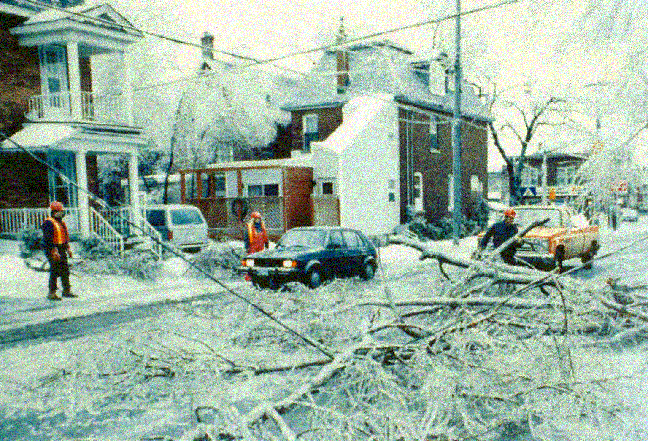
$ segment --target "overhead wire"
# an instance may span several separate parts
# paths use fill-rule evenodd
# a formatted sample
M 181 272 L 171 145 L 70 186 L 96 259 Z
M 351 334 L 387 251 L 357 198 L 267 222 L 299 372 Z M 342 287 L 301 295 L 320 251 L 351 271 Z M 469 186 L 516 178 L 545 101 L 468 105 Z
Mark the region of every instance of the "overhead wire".
M 296 71 L 283 66 L 273 65 L 274 62 L 312 53 L 349 46 L 355 43 L 385 35 L 391 34 L 432 24 L 437 24 L 457 17 L 457 12 L 438 17 L 357 37 L 349 38 L 342 44 L 329 44 L 287 54 L 277 57 L 265 59 L 259 59 L 213 48 L 213 52 L 252 62 L 246 65 L 228 66 L 242 69 L 269 64 L 280 69 L 292 72 Z M 202 49 L 202 45 L 159 33 L 141 29 L 131 25 L 120 24 L 113 21 L 104 19 L 43 2 L 38 0 L 17 0 L 23 3 L 38 7 L 54 10 L 70 15 L 92 21 L 113 29 L 128 30 L 148 35 L 179 44 Z M 181 83 L 189 81 L 193 81 L 213 75 L 219 75 L 219 72 L 202 72 L 198 74 L 165 82 L 161 82 L 150 85 L 134 87 L 133 91 L 139 91 Z M 517 3 L 521 0 L 504 0 L 497 3 L 491 4 L 461 12 L 459 16 L 467 16 Z M 315 74 L 321 76 L 335 75 L 335 73 L 320 72 Z M 441 115 L 440 119 L 450 123 L 452 118 Z M 423 113 L 439 116 L 437 114 L 420 108 Z M 305 76 L 311 77 L 313 73 L 298 72 Z M 221 60 L 213 60 L 227 65 L 229 64 Z M 414 71 L 419 68 L 409 66 Z M 482 129 L 481 125 L 476 127 Z
M 334 358 L 330 351 L 319 343 L 297 331 L 280 320 L 260 306 L 256 304 L 242 294 L 237 292 L 219 279 L 192 261 L 188 259 L 179 251 L 146 231 L 142 226 L 116 211 L 116 217 L 121 221 L 136 229 L 167 251 L 180 258 L 201 274 L 217 284 L 229 293 L 250 306 L 291 333 L 330 358 Z M 60 170 L 56 168 L 35 154 L 0 131 L 0 138 L 11 143 L 19 150 L 24 152 L 40 164 L 44 166 L 58 176 L 67 184 L 86 194 L 90 200 L 107 209 L 113 208 L 104 200 L 86 188 L 82 187 L 68 177 Z M 139 215 L 136 212 L 134 218 L 137 219 Z

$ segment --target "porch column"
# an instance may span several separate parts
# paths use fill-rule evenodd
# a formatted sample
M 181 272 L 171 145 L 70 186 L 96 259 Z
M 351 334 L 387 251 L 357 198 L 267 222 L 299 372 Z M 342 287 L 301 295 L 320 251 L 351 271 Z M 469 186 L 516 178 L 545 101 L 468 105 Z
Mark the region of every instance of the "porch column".
M 138 155 L 135 153 L 129 153 L 129 180 L 130 202 L 131 209 L 133 214 L 132 221 L 139 226 L 141 217 L 141 210 L 139 198 L 139 190 L 138 167 Z
M 125 122 L 130 126 L 134 126 L 133 109 L 132 82 L 132 71 L 131 64 L 127 57 L 126 52 L 122 52 L 121 55 L 124 74 L 122 78 L 122 93 L 125 116 Z
M 87 175 L 86 152 L 85 148 L 81 148 L 75 155 L 76 171 L 76 180 L 79 187 L 77 191 L 77 202 L 79 213 L 79 230 L 82 238 L 87 238 L 90 234 L 89 208 L 88 182 Z
M 70 103 L 71 109 L 71 115 L 73 119 L 80 120 L 82 115 L 81 102 L 81 87 L 80 76 L 79 59 L 78 42 L 74 41 L 67 41 L 67 60 L 69 80 Z

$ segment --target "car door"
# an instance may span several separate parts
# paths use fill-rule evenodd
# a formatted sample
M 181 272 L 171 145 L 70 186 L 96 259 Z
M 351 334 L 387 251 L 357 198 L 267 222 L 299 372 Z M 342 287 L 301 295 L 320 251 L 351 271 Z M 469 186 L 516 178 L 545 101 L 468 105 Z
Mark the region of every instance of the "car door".
M 327 272 L 332 275 L 338 277 L 344 277 L 346 272 L 345 269 L 347 266 L 346 245 L 341 230 L 331 230 L 329 234 L 329 239 L 326 251 L 327 257 L 325 266 L 327 266 Z
M 359 274 L 359 272 L 362 267 L 364 258 L 363 253 L 363 245 L 362 241 L 355 231 L 348 230 L 344 230 L 342 234 L 346 244 L 345 254 L 345 258 L 347 273 L 350 276 Z

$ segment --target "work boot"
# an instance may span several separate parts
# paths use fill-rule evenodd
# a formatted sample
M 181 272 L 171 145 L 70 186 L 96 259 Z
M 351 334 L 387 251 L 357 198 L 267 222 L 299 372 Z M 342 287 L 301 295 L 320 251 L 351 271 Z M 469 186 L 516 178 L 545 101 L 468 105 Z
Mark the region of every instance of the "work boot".
M 70 291 L 65 291 L 62 293 L 62 297 L 70 298 L 74 298 L 78 297 L 78 296 L 74 294 Z
M 62 300 L 62 298 L 57 296 L 56 291 L 50 291 L 47 297 L 47 299 L 52 300 Z

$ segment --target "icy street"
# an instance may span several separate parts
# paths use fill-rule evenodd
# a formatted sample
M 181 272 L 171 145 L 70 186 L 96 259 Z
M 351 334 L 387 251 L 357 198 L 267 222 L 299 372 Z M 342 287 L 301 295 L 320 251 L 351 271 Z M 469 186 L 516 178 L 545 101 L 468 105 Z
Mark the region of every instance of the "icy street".
M 256 401 L 280 398 L 298 382 L 298 376 L 256 376 L 234 379 L 223 373 L 233 360 L 247 359 L 249 363 L 289 363 L 295 358 L 318 355 L 295 345 L 293 353 L 275 353 L 261 343 L 264 335 L 277 340 L 290 339 L 264 318 L 252 314 L 250 308 L 210 281 L 192 276 L 185 263 L 176 258 L 165 261 L 154 281 L 141 281 L 123 276 L 91 275 L 74 272 L 71 285 L 80 298 L 51 303 L 44 298 L 48 273 L 30 270 L 18 256 L 15 244 L 4 241 L 0 259 L 2 295 L 0 299 L 0 440 L 97 440 L 192 439 L 190 435 L 199 422 L 215 423 L 216 417 L 208 411 L 222 403 L 236 401 L 240 412 Z M 311 335 L 324 337 L 335 328 L 367 327 L 367 323 L 327 323 L 327 305 L 339 308 L 363 300 L 398 301 L 428 297 L 443 285 L 436 262 L 418 260 L 420 252 L 404 246 L 392 245 L 380 249 L 381 263 L 374 281 L 340 280 L 313 291 L 301 287 L 282 293 L 256 290 L 236 276 L 223 271 L 223 282 Z M 591 434 L 595 440 L 608 429 L 615 440 L 636 440 L 648 438 L 648 393 L 645 350 L 641 343 L 624 350 L 596 350 L 596 365 L 583 365 L 582 373 L 617 378 L 611 386 L 618 403 L 628 406 L 615 426 L 606 426 Z M 577 270 L 571 277 L 590 287 L 602 287 L 608 278 L 618 279 L 617 284 L 632 288 L 648 284 L 648 239 L 610 257 L 595 261 L 591 270 Z M 622 222 L 617 232 L 601 227 L 602 255 L 648 236 L 648 220 L 643 216 L 637 223 Z M 430 243 L 437 250 L 469 256 L 476 238 L 466 238 L 456 249 L 449 241 Z M 247 351 L 231 346 L 227 341 L 241 343 Z M 648 295 L 648 288 L 636 290 L 638 295 Z M 585 433 L 573 426 L 571 435 Z M 207 409 L 208 416 L 199 415 L 198 409 Z M 216 370 L 216 360 L 226 366 Z M 564 427 L 556 432 L 566 434 Z

